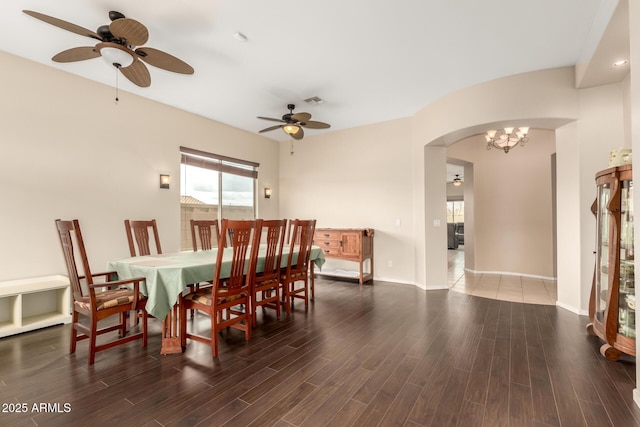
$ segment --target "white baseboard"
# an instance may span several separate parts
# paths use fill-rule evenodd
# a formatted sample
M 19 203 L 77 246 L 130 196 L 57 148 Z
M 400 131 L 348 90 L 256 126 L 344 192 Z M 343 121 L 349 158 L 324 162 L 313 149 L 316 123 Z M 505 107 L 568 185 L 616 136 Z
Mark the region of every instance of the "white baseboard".
M 558 278 L 554 277 L 535 275 L 522 273 L 513 272 L 493 271 L 486 271 L 474 270 L 466 268 L 463 270 L 476 274 L 489 274 L 498 275 L 519 276 L 533 278 L 554 281 Z
M 374 277 L 373 280 L 376 281 L 387 282 L 397 284 L 407 285 L 411 285 L 419 287 L 421 287 L 420 285 L 410 281 L 400 280 L 393 278 L 378 277 Z
M 578 315 L 588 315 L 588 311 L 586 312 L 580 310 L 573 306 L 567 305 L 562 303 L 558 301 L 556 301 L 556 306 L 564 309 Z

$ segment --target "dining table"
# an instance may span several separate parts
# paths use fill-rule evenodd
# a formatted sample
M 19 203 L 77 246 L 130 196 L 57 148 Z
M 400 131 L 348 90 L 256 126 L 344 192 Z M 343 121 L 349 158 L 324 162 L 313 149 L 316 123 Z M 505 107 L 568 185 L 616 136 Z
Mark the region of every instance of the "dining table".
M 180 342 L 178 320 L 178 305 L 181 294 L 190 286 L 200 283 L 213 281 L 216 267 L 218 248 L 209 250 L 191 251 L 121 258 L 107 262 L 107 270 L 116 272 L 119 279 L 126 279 L 138 277 L 144 277 L 144 281 L 140 283 L 140 292 L 147 297 L 146 310 L 148 314 L 158 319 L 163 319 L 161 354 L 181 353 L 183 350 Z M 314 267 L 321 268 L 325 261 L 325 257 L 321 248 L 313 245 L 310 252 L 310 283 L 312 290 L 314 286 Z M 229 277 L 233 251 L 232 247 L 224 248 L 223 259 L 220 274 L 221 278 Z M 266 253 L 266 244 L 259 247 L 256 271 L 263 272 Z M 289 246 L 283 248 L 281 267 L 286 268 L 291 251 Z M 295 261 L 298 253 L 294 247 L 292 255 Z

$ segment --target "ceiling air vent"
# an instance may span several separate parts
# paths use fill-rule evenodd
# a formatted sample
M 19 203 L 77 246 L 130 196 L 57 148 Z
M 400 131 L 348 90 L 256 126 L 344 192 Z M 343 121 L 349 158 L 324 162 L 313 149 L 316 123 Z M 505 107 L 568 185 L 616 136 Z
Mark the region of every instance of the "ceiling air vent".
M 306 102 L 314 105 L 321 104 L 325 102 L 324 100 L 317 96 L 313 96 L 304 100 Z

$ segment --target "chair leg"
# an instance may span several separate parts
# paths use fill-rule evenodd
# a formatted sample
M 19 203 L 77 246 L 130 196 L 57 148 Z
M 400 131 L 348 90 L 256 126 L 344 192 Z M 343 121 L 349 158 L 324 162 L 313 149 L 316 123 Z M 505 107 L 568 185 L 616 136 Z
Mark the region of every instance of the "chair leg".
M 253 294 L 252 296 L 252 300 L 251 307 L 252 305 L 251 316 L 251 320 L 252 326 L 254 329 L 257 325 L 257 312 L 256 308 L 257 298 L 255 294 Z
M 96 348 L 97 330 L 97 320 L 92 315 L 91 321 L 89 342 L 89 365 L 93 365 L 95 361 Z
M 190 292 L 194 292 L 199 290 L 199 286 L 200 285 L 197 284 L 189 286 Z M 193 319 L 195 314 L 196 309 L 191 309 L 190 311 L 190 315 L 191 319 Z
M 126 336 L 127 334 L 127 326 L 129 314 L 129 312 L 122 312 L 120 315 L 120 322 L 121 326 L 120 329 L 119 334 L 121 338 Z
M 211 318 L 211 345 L 212 357 L 218 357 L 218 329 L 217 325 L 218 313 L 212 313 Z
M 75 353 L 76 349 L 77 338 L 77 334 L 78 332 L 75 327 L 78 321 L 78 312 L 74 310 L 73 312 L 72 321 L 71 333 L 70 348 L 70 353 Z
M 186 308 L 184 307 L 184 303 L 181 299 L 179 302 L 179 308 L 180 336 L 181 346 L 183 349 L 186 348 L 187 342 L 187 330 L 186 321 L 187 323 L 186 316 Z
M 284 303 L 286 313 L 289 314 L 291 313 L 291 308 L 290 287 L 290 283 L 288 282 L 284 284 L 283 289 L 283 293 L 284 295 L 282 296 Z
M 148 341 L 148 315 L 146 311 L 147 310 L 141 310 L 142 312 L 143 320 L 143 347 L 147 347 Z
M 246 341 L 250 341 L 251 337 L 251 332 L 252 328 L 251 323 L 251 318 L 249 315 L 245 313 L 245 337 Z

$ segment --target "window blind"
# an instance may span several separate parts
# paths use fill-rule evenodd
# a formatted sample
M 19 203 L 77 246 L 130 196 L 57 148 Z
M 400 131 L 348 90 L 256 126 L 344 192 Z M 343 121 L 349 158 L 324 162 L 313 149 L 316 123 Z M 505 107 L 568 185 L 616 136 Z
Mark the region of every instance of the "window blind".
M 180 147 L 180 152 L 182 157 L 181 162 L 186 165 L 238 175 L 257 179 L 259 163 L 234 158 L 226 156 L 219 155 L 185 147 Z

